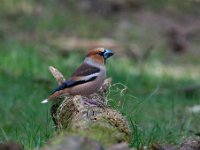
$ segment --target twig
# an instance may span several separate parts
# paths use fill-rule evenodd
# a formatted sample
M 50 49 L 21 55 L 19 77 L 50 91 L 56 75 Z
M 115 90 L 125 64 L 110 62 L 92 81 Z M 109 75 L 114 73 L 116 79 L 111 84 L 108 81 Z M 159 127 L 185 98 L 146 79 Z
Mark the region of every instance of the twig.
M 52 74 L 56 80 L 59 85 L 63 83 L 65 80 L 64 75 L 63 77 L 62 73 L 52 66 L 49 66 L 49 70 Z

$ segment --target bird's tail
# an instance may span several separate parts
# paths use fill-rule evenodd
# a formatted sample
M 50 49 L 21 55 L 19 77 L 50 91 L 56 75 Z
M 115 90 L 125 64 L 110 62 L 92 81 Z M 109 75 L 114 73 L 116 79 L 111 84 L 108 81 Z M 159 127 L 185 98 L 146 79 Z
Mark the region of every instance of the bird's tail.
M 59 97 L 63 97 L 64 96 L 66 91 L 62 90 L 58 91 L 53 94 L 46 99 L 40 102 L 42 103 L 45 104 L 43 103 L 48 103 L 50 101 Z
M 48 103 L 49 101 L 49 99 L 46 99 L 40 102 L 42 103 L 45 104 L 43 103 Z

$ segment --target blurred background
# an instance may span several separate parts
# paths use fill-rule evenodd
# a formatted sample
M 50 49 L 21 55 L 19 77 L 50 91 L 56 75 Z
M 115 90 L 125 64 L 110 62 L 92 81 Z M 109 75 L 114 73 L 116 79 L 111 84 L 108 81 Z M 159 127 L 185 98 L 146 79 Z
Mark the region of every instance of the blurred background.
M 176 144 L 191 136 L 200 136 L 200 60 L 200 0 L 95 0 L 97 1 L 88 0 L 1 0 L 0 9 L 0 143 L 8 141 L 16 141 L 20 143 L 27 149 L 38 148 L 55 134 L 55 129 L 51 119 L 49 111 L 51 104 L 43 105 L 39 102 L 47 97 L 52 89 L 57 86 L 56 82 L 49 72 L 47 67 L 51 65 L 57 68 L 67 77 L 78 67 L 83 60 L 88 50 L 97 47 L 103 47 L 114 50 L 115 54 L 107 63 L 108 72 L 107 76 L 113 78 L 113 84 L 108 95 L 110 105 L 120 111 L 129 120 L 130 126 L 133 132 L 131 146 L 139 148 L 148 147 L 154 143 L 169 143 Z

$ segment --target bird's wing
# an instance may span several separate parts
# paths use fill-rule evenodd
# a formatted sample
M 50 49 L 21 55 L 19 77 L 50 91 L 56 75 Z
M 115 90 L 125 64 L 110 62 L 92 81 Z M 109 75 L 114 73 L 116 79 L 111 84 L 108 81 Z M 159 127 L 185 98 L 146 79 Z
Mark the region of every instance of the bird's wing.
M 75 77 L 79 77 L 84 76 L 82 77 L 90 75 L 97 73 L 101 72 L 100 71 L 100 69 L 98 67 L 92 66 L 86 63 L 84 63 L 73 73 L 72 78 Z
M 98 77 L 96 76 L 92 76 L 94 77 L 91 77 L 85 80 L 84 79 L 82 80 L 76 80 L 78 81 L 72 80 L 67 80 L 62 83 L 62 84 L 52 91 L 52 94 L 58 91 L 63 90 L 63 89 L 72 87 L 78 85 L 83 84 L 94 80 Z
M 58 87 L 54 90 L 53 91 L 52 93 L 54 93 L 58 91 L 78 85 L 86 83 L 92 81 L 96 79 L 100 72 L 100 69 L 96 67 L 94 67 L 84 63 L 85 64 L 83 64 L 75 71 L 70 79 L 65 81 Z

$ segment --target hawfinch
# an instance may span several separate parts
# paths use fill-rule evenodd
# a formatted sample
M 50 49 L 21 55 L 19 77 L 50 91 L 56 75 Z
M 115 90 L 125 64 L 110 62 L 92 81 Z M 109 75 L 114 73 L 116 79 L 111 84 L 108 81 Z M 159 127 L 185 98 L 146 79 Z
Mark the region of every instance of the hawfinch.
M 53 100 L 64 96 L 71 95 L 89 95 L 99 90 L 103 83 L 106 77 L 106 69 L 105 65 L 107 58 L 111 57 L 113 54 L 112 50 L 110 50 L 102 48 L 95 48 L 88 53 L 87 56 L 84 61 L 80 66 L 72 75 L 69 79 L 65 81 L 58 87 L 57 87 L 49 97 L 41 102 L 42 103 L 46 103 L 51 100 Z

